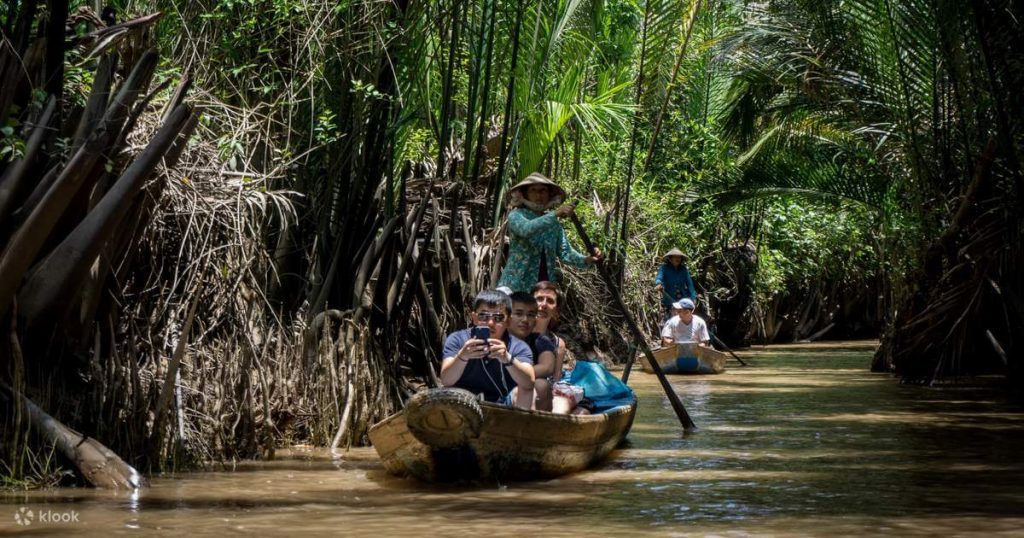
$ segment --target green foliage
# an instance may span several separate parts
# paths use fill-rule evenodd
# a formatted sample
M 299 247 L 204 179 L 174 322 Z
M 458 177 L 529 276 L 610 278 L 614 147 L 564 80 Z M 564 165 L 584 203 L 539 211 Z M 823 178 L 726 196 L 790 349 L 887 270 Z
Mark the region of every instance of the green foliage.
M 0 460 L 0 491 L 25 491 L 57 487 L 62 481 L 73 476 L 72 472 L 61 467 L 57 457 L 56 448 L 52 446 L 37 450 L 26 444 L 14 449 L 15 456 L 11 462 Z
M 616 86 L 593 98 L 582 95 L 580 88 L 583 69 L 579 67 L 570 69 L 560 81 L 548 100 L 528 110 L 526 114 L 525 136 L 521 147 L 520 160 L 520 177 L 541 169 L 541 162 L 571 120 L 575 120 L 587 135 L 603 139 L 605 132 L 625 129 L 631 106 L 615 102 L 615 98 L 626 87 L 626 83 Z
M 188 19 L 201 25 L 202 80 L 231 105 L 267 108 L 273 129 L 291 133 L 271 153 L 276 163 L 303 154 L 306 194 L 333 207 L 327 214 L 341 215 L 337 187 L 318 176 L 320 169 L 345 170 L 359 159 L 360 115 L 393 103 L 387 166 L 394 177 L 408 161 L 457 160 L 457 179 L 496 173 L 498 155 L 489 153 L 489 163 L 475 163 L 482 143 L 507 155 L 502 176 L 491 179 L 490 212 L 500 214 L 504 186 L 537 169 L 551 173 L 579 199 L 598 200 L 593 208 L 580 208 L 590 227 L 612 248 L 615 227 L 626 217 L 637 227 L 624 249 L 628 260 L 642 259 L 625 273 L 638 275 L 663 247 L 684 245 L 693 260 L 714 260 L 734 243 L 755 242 L 760 264 L 754 281 L 759 299 L 803 286 L 814 277 L 837 279 L 848 273 L 863 273 L 885 253 L 894 252 L 921 224 L 915 220 L 921 195 L 904 178 L 910 170 L 915 182 L 934 182 L 940 173 L 929 168 L 935 148 L 923 136 L 930 125 L 925 113 L 934 98 L 935 37 L 906 30 L 913 24 L 932 24 L 938 19 L 919 2 L 780 0 L 754 4 L 732 0 L 702 2 L 687 49 L 682 47 L 693 0 L 559 0 L 554 2 L 456 1 L 414 3 L 394 18 L 366 2 L 333 3 L 326 19 L 319 4 L 284 0 L 220 0 Z M 221 133 L 221 157 L 235 165 L 258 144 L 236 134 Z M 628 217 L 619 213 L 630 161 L 636 162 Z M 378 87 L 381 64 L 394 71 L 397 92 Z M 650 140 L 665 97 L 669 102 L 657 140 Z M 168 22 L 165 43 L 174 44 L 183 27 Z M 629 144 L 634 121 L 640 128 L 636 145 Z M 648 144 L 654 149 L 648 167 L 644 161 Z
M 787 287 L 795 283 L 808 282 L 819 277 L 835 282 L 859 282 L 865 273 L 872 274 L 878 263 L 875 239 L 872 234 L 871 212 L 858 209 L 856 205 L 843 206 L 835 205 L 806 206 L 795 201 L 780 200 L 769 205 L 764 213 L 761 238 L 758 244 L 759 264 L 756 281 L 762 298 L 790 291 Z
M 0 135 L 3 135 L 0 139 L 0 162 L 17 160 L 23 157 L 24 153 L 25 140 L 20 136 L 18 136 L 16 128 L 18 124 L 17 121 L 12 118 L 7 125 L 0 127 Z

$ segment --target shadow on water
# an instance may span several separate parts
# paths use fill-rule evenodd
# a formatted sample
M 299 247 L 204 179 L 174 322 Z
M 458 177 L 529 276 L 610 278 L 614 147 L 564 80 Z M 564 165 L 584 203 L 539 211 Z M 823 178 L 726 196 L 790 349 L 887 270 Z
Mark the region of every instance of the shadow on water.
M 15 527 L 10 515 L 24 506 L 36 510 L 77 510 L 82 514 L 75 533 L 105 534 L 136 530 L 172 534 L 208 534 L 223 531 L 292 535 L 307 531 L 351 534 L 430 535 L 451 532 L 499 535 L 557 531 L 603 535 L 626 535 L 641 531 L 670 535 L 690 533 L 821 534 L 873 533 L 907 535 L 1015 533 L 1024 523 L 1024 416 L 992 388 L 933 388 L 900 386 L 890 377 L 866 372 L 871 351 L 753 352 L 755 365 L 718 376 L 680 377 L 672 380 L 700 429 L 684 436 L 655 378 L 635 372 L 632 382 L 640 395 L 640 407 L 630 438 L 601 467 L 560 479 L 513 484 L 488 483 L 472 487 L 421 484 L 385 474 L 371 449 L 357 449 L 334 456 L 323 450 L 296 448 L 277 461 L 241 463 L 231 471 L 190 473 L 153 479 L 153 486 L 136 495 L 69 488 L 0 496 L 0 530 L 55 532 L 57 524 Z

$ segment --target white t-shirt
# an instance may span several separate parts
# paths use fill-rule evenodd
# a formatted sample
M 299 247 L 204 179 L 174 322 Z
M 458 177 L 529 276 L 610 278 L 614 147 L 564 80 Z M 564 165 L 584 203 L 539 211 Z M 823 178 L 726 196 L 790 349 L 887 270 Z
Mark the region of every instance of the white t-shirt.
M 661 335 L 664 338 L 672 338 L 675 343 L 700 343 L 709 341 L 710 339 L 706 322 L 697 315 L 693 316 L 690 324 L 683 323 L 678 315 L 674 315 L 664 326 Z

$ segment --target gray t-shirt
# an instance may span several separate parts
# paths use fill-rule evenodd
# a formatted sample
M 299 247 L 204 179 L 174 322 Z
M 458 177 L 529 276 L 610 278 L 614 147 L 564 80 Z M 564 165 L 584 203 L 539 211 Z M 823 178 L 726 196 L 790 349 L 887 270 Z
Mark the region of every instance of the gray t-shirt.
M 454 386 L 465 389 L 476 394 L 483 394 L 486 401 L 497 402 L 506 396 L 517 384 L 505 366 L 496 358 L 477 359 L 468 360 L 464 372 Z M 528 344 L 506 332 L 503 338 L 507 347 L 514 360 L 533 365 L 533 356 Z M 450 334 L 446 339 L 442 353 L 443 358 L 455 356 L 471 337 L 470 333 L 471 329 L 467 328 Z

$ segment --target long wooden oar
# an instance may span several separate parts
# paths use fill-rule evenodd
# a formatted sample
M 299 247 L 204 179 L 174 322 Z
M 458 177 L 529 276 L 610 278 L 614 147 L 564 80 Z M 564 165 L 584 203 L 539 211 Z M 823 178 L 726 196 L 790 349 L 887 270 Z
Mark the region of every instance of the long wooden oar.
M 621 380 L 625 385 L 628 381 L 632 367 L 636 359 L 636 356 L 638 349 L 636 345 L 629 345 L 629 356 L 625 364 L 621 378 Z M 667 292 L 663 288 L 662 292 L 665 297 L 670 297 Z
M 677 395 L 666 378 L 664 373 L 646 342 L 645 336 L 639 328 L 623 300 L 614 280 L 603 263 L 595 263 L 599 272 L 612 294 L 614 300 L 623 314 L 636 342 L 640 345 L 642 350 L 647 358 L 660 382 L 684 430 L 695 430 L 696 426 Z M 593 244 L 575 213 L 571 213 L 570 217 L 588 252 L 594 255 L 596 251 Z
M 747 366 L 749 365 L 738 356 L 715 334 L 709 331 L 709 333 L 712 339 L 721 346 L 734 358 L 743 366 Z
M 629 356 L 625 364 L 621 378 L 621 380 L 624 384 L 628 384 L 628 381 L 632 367 L 633 363 L 634 363 L 637 351 L 637 348 L 635 344 L 628 345 L 629 352 Z
M 744 361 L 731 350 L 715 333 L 710 330 L 710 322 L 708 330 L 710 336 L 713 341 L 719 345 L 743 366 L 748 366 L 748 364 Z M 707 319 L 711 319 L 710 316 L 710 303 L 708 300 L 708 307 L 706 313 Z

